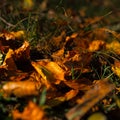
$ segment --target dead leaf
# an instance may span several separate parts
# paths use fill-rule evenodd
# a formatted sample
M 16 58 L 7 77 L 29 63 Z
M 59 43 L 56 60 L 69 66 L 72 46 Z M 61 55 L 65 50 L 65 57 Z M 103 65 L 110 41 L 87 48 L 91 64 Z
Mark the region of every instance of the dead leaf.
M 6 95 L 7 97 L 11 95 L 15 95 L 17 97 L 22 97 L 29 96 L 38 95 L 40 91 L 41 87 L 41 83 L 39 82 L 31 81 L 28 80 L 24 81 L 17 81 L 13 82 L 13 81 L 11 82 L 7 82 L 7 83 L 3 85 L 2 89 L 5 97 Z
M 64 82 L 66 85 L 73 89 L 78 90 L 84 90 L 82 91 L 86 90 L 89 90 L 92 86 L 92 82 L 90 80 L 86 79 L 79 79 L 75 80 L 69 80 Z
M 112 68 L 111 68 L 114 73 L 119 77 L 120 77 L 120 61 L 115 60 L 113 66 L 112 64 Z
M 101 50 L 101 47 L 102 49 L 105 45 L 105 42 L 102 40 L 96 40 L 92 41 L 89 45 L 88 51 L 89 50 L 91 52 L 98 51 L 96 50 Z
M 52 98 L 47 101 L 46 104 L 52 107 L 54 107 L 66 101 L 68 101 L 72 99 L 78 94 L 79 90 L 73 90 L 73 89 L 69 91 L 68 92 L 61 96 Z
M 57 63 L 47 60 L 41 60 L 37 62 L 32 62 L 33 67 L 35 68 L 37 72 L 41 75 L 43 79 L 55 84 L 59 84 L 61 82 L 59 81 L 64 81 L 65 80 L 64 76 L 65 72 Z
M 21 120 L 48 120 L 44 111 L 41 107 L 37 107 L 39 106 L 37 105 L 31 101 L 30 101 L 26 107 L 25 107 L 23 112 L 19 112 L 18 110 L 13 110 L 12 113 L 13 119 L 16 120 L 20 119 Z
M 14 56 L 15 60 L 19 60 L 23 61 L 31 59 L 30 58 L 30 47 L 28 42 L 26 41 L 25 41 L 22 46 L 15 50 L 14 53 L 15 51 Z
M 5 59 L 3 63 L 3 65 L 6 65 L 8 70 L 17 70 L 16 64 L 15 64 L 13 56 L 14 55 L 14 51 L 11 49 L 10 48 L 6 55 Z
M 66 114 L 67 119 L 70 120 L 80 120 L 86 113 L 86 112 L 98 102 L 106 96 L 110 92 L 114 89 L 115 89 L 115 88 L 114 84 L 110 83 L 108 79 L 102 79 L 104 80 L 100 80 L 95 84 L 93 85 L 95 86 L 88 91 L 86 93 L 81 99 L 77 100 L 78 102 L 78 104 L 74 107 L 69 110 Z
M 106 49 L 114 52 L 119 55 L 120 55 L 120 42 L 115 40 L 114 39 L 111 43 L 107 43 L 106 45 Z

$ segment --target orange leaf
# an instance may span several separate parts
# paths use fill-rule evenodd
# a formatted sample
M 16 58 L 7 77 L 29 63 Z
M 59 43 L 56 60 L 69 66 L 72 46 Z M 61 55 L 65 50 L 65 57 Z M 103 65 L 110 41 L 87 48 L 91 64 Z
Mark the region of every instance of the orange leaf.
M 12 115 L 14 120 L 19 120 L 17 119 L 26 120 L 48 120 L 46 116 L 45 117 L 45 113 L 44 110 L 40 107 L 38 107 L 35 103 L 34 104 L 31 100 L 26 107 L 25 107 L 23 112 L 19 112 L 18 110 L 13 110 Z
M 32 62 L 33 67 L 35 68 L 37 72 L 41 75 L 43 79 L 48 80 L 53 83 L 55 84 L 59 84 L 61 82 L 59 81 L 64 81 L 65 80 L 64 77 L 65 72 L 57 63 L 46 60 L 42 60 L 37 62 Z
M 2 89 L 5 96 L 16 95 L 14 96 L 21 97 L 27 96 L 38 95 L 39 94 L 41 87 L 41 83 L 39 82 L 31 81 L 27 80 L 25 81 L 21 81 L 11 82 L 7 82 L 7 83 L 3 85 Z
M 88 49 L 90 52 L 93 52 L 98 50 L 104 47 L 105 43 L 103 40 L 95 40 L 91 42 Z

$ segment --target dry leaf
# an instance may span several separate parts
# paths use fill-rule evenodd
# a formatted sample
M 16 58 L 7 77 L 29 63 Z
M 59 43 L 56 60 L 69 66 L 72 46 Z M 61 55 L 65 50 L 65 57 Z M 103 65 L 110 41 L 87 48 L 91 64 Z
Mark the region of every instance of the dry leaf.
M 14 53 L 15 55 L 14 56 L 15 60 L 19 60 L 20 59 L 22 61 L 29 60 L 30 58 L 30 47 L 28 42 L 26 41 L 25 41 L 22 46 L 17 49 L 13 52 L 16 52 Z
M 114 40 L 110 43 L 106 44 L 106 49 L 110 50 L 114 52 L 119 55 L 120 55 L 120 42 L 115 40 Z
M 79 90 L 71 90 L 69 91 L 63 95 L 58 97 L 52 98 L 47 101 L 46 104 L 52 107 L 55 106 L 56 106 L 66 101 L 68 101 L 72 99 L 78 94 Z
M 19 112 L 18 110 L 13 110 L 12 114 L 13 118 L 13 120 L 19 120 L 17 119 L 24 120 L 47 120 L 47 118 L 43 109 L 31 101 L 30 101 L 26 107 L 25 107 L 23 112 Z
M 60 82 L 60 81 L 64 81 L 65 80 L 64 76 L 65 72 L 57 63 L 46 60 L 42 60 L 37 62 L 32 62 L 33 67 L 35 68 L 37 72 L 41 75 L 43 79 L 47 80 L 52 83 L 57 84 L 61 83 Z
M 17 70 L 17 68 L 13 58 L 14 53 L 15 52 L 11 49 L 10 48 L 6 55 L 5 59 L 3 63 L 3 65 L 6 65 L 8 70 Z
M 104 47 L 105 43 L 103 40 L 96 40 L 92 41 L 89 45 L 88 51 L 89 50 L 91 52 L 93 52 L 99 50 Z
M 73 89 L 80 90 L 84 90 L 82 91 L 86 90 L 89 90 L 92 86 L 92 82 L 90 80 L 86 79 L 80 79 L 76 80 L 69 80 L 64 82 L 66 85 Z
M 38 95 L 40 91 L 41 87 L 41 83 L 39 82 L 31 81 L 27 80 L 25 81 L 20 81 L 12 82 L 8 82 L 5 84 L 4 84 L 2 88 L 4 95 L 5 96 L 15 95 L 17 97 L 23 97 L 27 96 Z
M 114 65 L 112 65 L 112 70 L 119 78 L 120 76 L 120 61 L 114 61 Z
M 95 86 L 88 91 L 86 93 L 82 98 L 78 100 L 78 105 L 77 105 L 69 110 L 66 114 L 67 119 L 70 120 L 80 120 L 86 113 L 86 112 L 98 102 L 106 96 L 110 92 L 114 89 L 115 89 L 115 88 L 114 84 L 110 83 L 108 79 L 102 79 L 104 80 L 100 80 L 95 84 L 93 85 Z

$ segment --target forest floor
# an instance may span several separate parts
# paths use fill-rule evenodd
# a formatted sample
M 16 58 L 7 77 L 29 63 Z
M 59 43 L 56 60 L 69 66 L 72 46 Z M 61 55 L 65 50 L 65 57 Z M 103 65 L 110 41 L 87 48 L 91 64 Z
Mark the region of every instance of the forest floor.
M 5 120 L 120 120 L 120 44 L 120 10 L 119 6 L 120 2 L 119 0 L 107 0 L 103 1 L 99 0 L 95 1 L 85 0 L 68 0 L 64 1 L 46 0 L 41 1 L 37 0 L 24 0 L 20 1 L 12 0 L 2 0 L 0 3 L 0 84 L 0 119 Z

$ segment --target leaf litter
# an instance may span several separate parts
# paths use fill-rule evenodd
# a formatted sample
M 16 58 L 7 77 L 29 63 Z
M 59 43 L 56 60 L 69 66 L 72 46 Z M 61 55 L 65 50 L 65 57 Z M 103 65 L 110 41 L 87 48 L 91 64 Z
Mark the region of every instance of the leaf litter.
M 115 100 L 113 96 L 117 96 L 120 92 L 119 85 L 120 69 L 119 64 L 119 47 L 120 45 L 119 40 L 120 34 L 107 28 L 97 28 L 96 23 L 104 19 L 104 16 L 98 17 L 86 19 L 84 24 L 79 23 L 80 30 L 71 34 L 67 34 L 66 30 L 62 28 L 58 35 L 54 35 L 45 43 L 37 45 L 36 48 L 40 53 L 44 54 L 43 59 L 34 59 L 31 57 L 31 53 L 32 49 L 24 31 L 11 32 L 3 31 L 0 35 L 0 46 L 1 62 L 0 69 L 1 77 L 0 75 L 1 84 L 0 91 L 4 100 L 14 97 L 21 100 L 25 100 L 26 104 L 21 111 L 19 108 L 21 106 L 19 102 L 14 105 L 10 105 L 13 107 L 9 113 L 11 117 L 15 120 L 21 119 L 22 120 L 50 120 L 55 118 L 49 112 L 50 110 L 58 108 L 62 108 L 62 111 L 67 110 L 64 112 L 63 119 L 72 120 L 77 120 L 84 119 L 84 117 L 90 115 L 90 112 L 96 112 L 102 109 L 98 104 L 104 103 L 103 109 L 105 109 L 104 107 L 108 107 Z M 24 2 L 23 10 L 24 9 L 27 11 L 32 10 L 34 5 L 31 0 L 29 0 Z M 57 24 L 62 27 L 70 24 L 64 20 L 60 19 Z M 112 109 L 119 108 L 119 98 L 116 97 L 116 102 Z M 109 111 L 108 109 L 108 113 L 101 114 L 100 113 L 101 117 L 107 118 Z M 43 95 L 44 100 L 42 104 L 38 105 L 39 102 Z M 80 28 L 86 28 L 90 26 L 94 27 L 89 30 L 85 30 Z M 66 17 L 68 17 L 68 13 L 71 14 L 73 13 L 67 10 Z M 108 41 L 112 35 L 112 39 L 109 43 Z M 86 13 L 79 13 L 84 16 Z M 63 108 L 65 104 L 68 108 Z M 101 68 L 106 66 L 105 70 Z M 28 2 L 28 6 L 26 6 L 26 2 Z M 43 5 L 43 9 L 47 9 Z M 44 95 L 42 92 L 45 90 Z M 88 118 L 89 120 L 92 116 Z M 44 3 L 47 4 L 47 1 Z M 97 110 L 95 110 L 96 106 Z M 94 109 L 95 111 L 91 111 Z M 111 102 L 104 102 L 107 101 Z

